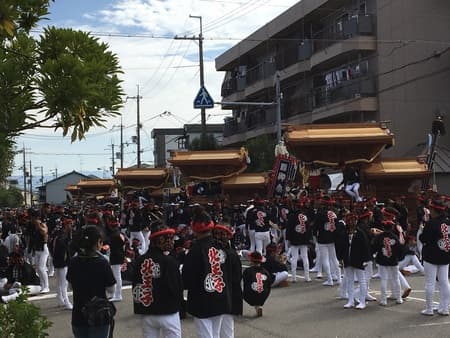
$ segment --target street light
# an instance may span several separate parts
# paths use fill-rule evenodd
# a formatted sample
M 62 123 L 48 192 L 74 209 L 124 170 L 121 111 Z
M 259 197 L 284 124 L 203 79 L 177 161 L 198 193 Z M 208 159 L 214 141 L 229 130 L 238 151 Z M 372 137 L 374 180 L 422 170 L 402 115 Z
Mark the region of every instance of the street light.
M 43 166 L 37 166 L 33 168 L 36 169 L 34 170 L 40 169 L 41 175 L 40 182 L 42 186 L 44 184 L 43 171 Z

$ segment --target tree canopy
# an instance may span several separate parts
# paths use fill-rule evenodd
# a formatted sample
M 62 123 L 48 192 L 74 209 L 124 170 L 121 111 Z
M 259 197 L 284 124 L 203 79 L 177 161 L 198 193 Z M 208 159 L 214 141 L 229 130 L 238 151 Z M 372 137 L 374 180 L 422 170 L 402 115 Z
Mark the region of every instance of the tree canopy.
M 37 128 L 49 128 L 62 131 L 64 136 L 70 134 L 72 142 L 82 139 L 89 128 L 105 126 L 108 117 L 119 115 L 123 93 L 120 85 L 121 81 L 118 76 L 121 72 L 117 56 L 108 50 L 109 46 L 86 32 L 63 28 L 45 27 L 38 37 L 32 36 L 31 31 L 48 13 L 50 0 L 1 0 L 0 5 L 0 141 L 0 155 L 11 155 L 14 138 L 26 130 Z M 0 163 L 0 179 L 4 179 L 12 162 Z

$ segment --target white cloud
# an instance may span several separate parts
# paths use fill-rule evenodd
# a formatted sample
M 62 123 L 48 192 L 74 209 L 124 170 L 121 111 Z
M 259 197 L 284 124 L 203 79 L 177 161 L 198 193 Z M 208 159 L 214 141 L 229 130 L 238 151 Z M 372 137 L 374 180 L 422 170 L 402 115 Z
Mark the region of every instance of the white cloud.
M 198 35 L 199 29 L 199 19 L 189 18 L 189 14 L 202 16 L 204 31 L 204 54 L 213 58 L 205 58 L 205 83 L 208 90 L 215 100 L 220 101 L 220 89 L 224 74 L 215 71 L 214 58 L 275 17 L 298 1 L 292 0 L 239 0 L 227 2 L 222 1 L 182 0 L 156 1 L 152 0 L 117 0 L 107 7 L 84 13 L 82 17 L 63 22 L 48 21 L 43 23 L 59 26 L 68 26 L 89 31 L 118 34 L 144 35 L 148 37 L 127 37 L 103 36 L 99 39 L 108 43 L 112 51 L 117 54 L 124 71 L 122 76 L 124 93 L 129 96 L 136 96 L 136 85 L 139 84 L 143 98 L 141 102 L 141 119 L 144 123 L 145 132 L 149 135 L 153 128 L 181 127 L 183 119 L 195 124 L 200 122 L 199 110 L 193 109 L 193 99 L 199 88 L 199 78 L 198 67 L 184 67 L 198 65 L 198 46 L 196 42 L 157 38 L 163 36 L 185 35 L 189 36 Z M 102 136 L 88 136 L 86 141 L 72 145 L 68 142 L 49 138 L 42 144 L 36 139 L 28 138 L 20 139 L 33 149 L 52 151 L 63 147 L 67 153 L 77 152 L 81 153 L 104 152 L 106 156 L 96 158 L 79 156 L 71 158 L 44 160 L 58 166 L 60 173 L 80 168 L 86 170 L 109 165 L 107 145 L 112 143 L 119 144 L 119 133 L 115 133 Z M 123 117 L 124 125 L 133 125 L 136 120 L 136 100 L 128 100 L 123 109 Z M 220 106 L 206 111 L 211 116 L 207 123 L 222 123 L 226 111 L 221 111 Z M 143 147 L 146 151 L 143 156 L 143 160 L 152 160 L 152 140 L 148 139 Z M 179 119 L 164 116 L 145 121 L 163 112 L 168 110 Z M 120 124 L 120 118 L 108 120 L 108 128 Z M 131 127 L 125 130 L 125 137 L 128 141 L 134 133 Z M 134 160 L 136 155 L 130 154 L 128 158 L 129 166 Z M 104 129 L 92 131 L 92 134 L 105 133 Z M 48 133 L 48 131 L 31 131 L 32 134 Z M 152 33 L 156 38 L 149 38 Z M 42 161 L 42 157 L 35 160 Z

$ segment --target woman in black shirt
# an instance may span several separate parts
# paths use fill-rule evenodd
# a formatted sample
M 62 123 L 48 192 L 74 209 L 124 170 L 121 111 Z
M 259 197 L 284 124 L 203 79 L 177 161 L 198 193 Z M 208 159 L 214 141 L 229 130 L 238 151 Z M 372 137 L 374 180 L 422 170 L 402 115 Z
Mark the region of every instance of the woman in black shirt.
M 82 312 L 82 308 L 95 296 L 106 299 L 106 291 L 110 292 L 114 291 L 115 279 L 108 261 L 99 252 L 103 242 L 101 234 L 96 226 L 88 226 L 83 229 L 79 245 L 80 249 L 79 254 L 71 259 L 68 266 L 67 279 L 73 288 L 72 330 L 76 338 L 89 337 L 109 337 L 110 324 L 103 326 L 88 326 L 88 323 Z

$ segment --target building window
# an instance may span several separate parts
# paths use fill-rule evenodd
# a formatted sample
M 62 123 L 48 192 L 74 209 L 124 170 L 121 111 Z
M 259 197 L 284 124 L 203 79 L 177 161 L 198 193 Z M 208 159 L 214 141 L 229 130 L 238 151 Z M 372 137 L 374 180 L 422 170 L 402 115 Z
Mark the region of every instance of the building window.
M 183 136 L 179 137 L 177 141 L 178 147 L 178 149 L 186 149 L 187 147 L 187 136 Z

